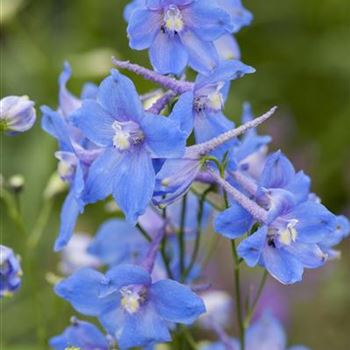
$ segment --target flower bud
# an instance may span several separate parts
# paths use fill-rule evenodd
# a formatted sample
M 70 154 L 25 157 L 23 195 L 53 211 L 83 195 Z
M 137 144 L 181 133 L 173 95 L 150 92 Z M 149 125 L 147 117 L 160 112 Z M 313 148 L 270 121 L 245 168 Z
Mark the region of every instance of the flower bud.
M 26 131 L 32 127 L 36 119 L 36 112 L 34 108 L 34 101 L 29 100 L 28 96 L 8 96 L 1 99 L 0 104 L 0 131 L 18 132 L 22 132 Z
M 10 177 L 9 182 L 10 189 L 15 193 L 20 193 L 23 189 L 25 184 L 25 180 L 23 176 L 24 175 L 17 174 Z
M 0 298 L 5 296 L 9 296 L 19 288 L 21 284 L 21 277 L 22 273 L 19 260 L 12 250 L 6 246 L 0 245 L 0 274 L 1 278 L 0 293 Z

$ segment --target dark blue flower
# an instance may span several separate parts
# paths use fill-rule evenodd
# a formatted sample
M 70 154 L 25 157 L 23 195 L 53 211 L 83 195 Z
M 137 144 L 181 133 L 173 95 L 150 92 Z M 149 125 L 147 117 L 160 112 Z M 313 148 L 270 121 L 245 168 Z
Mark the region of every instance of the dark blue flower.
M 134 224 L 139 216 L 143 214 L 152 197 L 155 183 L 155 173 L 152 162 L 152 158 L 168 158 L 181 156 L 185 149 L 186 135 L 178 128 L 176 123 L 164 117 L 149 114 L 144 112 L 141 102 L 133 84 L 128 78 L 113 70 L 111 75 L 102 82 L 98 91 L 97 100 L 85 100 L 79 110 L 75 112 L 74 118 L 75 124 L 91 141 L 100 146 L 103 150 L 102 154 L 97 158 L 90 168 L 86 186 L 85 200 L 90 203 L 103 199 L 112 194 L 129 222 Z
M 150 49 L 150 57 L 153 67 L 161 73 L 165 74 L 169 73 L 180 74 L 188 63 L 195 71 L 206 72 L 214 68 L 219 61 L 219 57 L 213 42 L 225 33 L 233 31 L 231 16 L 214 1 L 172 0 L 148 0 L 143 5 L 141 1 L 134 2 L 132 8 L 127 11 L 125 18 L 129 17 L 128 34 L 131 47 L 138 50 Z
M 2 245 L 0 245 L 0 298 L 12 295 L 16 291 L 18 290 L 21 284 L 21 277 L 22 273 L 20 265 L 19 259 L 14 253 L 12 249 Z
M 34 101 L 29 100 L 28 96 L 8 96 L 1 99 L 0 104 L 0 131 L 4 131 L 10 134 L 15 134 L 19 132 L 23 132 L 28 130 L 34 125 L 36 118 L 36 112 L 34 108 Z
M 152 283 L 150 274 L 144 268 L 134 265 L 120 265 L 108 271 L 105 275 L 91 269 L 82 269 L 67 279 L 59 283 L 55 288 L 56 293 L 71 303 L 76 310 L 86 315 L 98 317 L 104 327 L 118 342 L 119 347 L 123 349 L 131 347 L 146 346 L 158 342 L 166 342 L 171 340 L 169 329 L 170 323 L 192 324 L 205 310 L 204 305 L 200 298 L 188 288 L 172 280 L 164 280 Z
M 74 318 L 72 320 L 72 325 L 66 328 L 63 333 L 50 339 L 49 345 L 55 350 L 64 350 L 68 348 L 75 348 L 83 350 L 106 350 L 110 349 L 109 342 L 108 338 L 94 325 L 88 322 L 78 320 Z

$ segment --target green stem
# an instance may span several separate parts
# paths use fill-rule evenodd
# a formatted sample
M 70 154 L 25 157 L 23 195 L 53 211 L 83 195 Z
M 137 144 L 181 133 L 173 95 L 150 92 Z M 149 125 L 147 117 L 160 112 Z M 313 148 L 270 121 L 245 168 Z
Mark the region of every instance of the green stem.
M 136 226 L 139 230 L 140 232 L 147 241 L 150 242 L 152 241 L 152 238 L 151 237 L 143 227 L 138 223 L 137 222 Z
M 241 301 L 240 277 L 239 258 L 237 252 L 236 245 L 234 240 L 231 241 L 232 249 L 232 253 L 234 261 L 234 277 L 235 283 L 236 305 L 237 319 L 239 328 L 240 348 L 242 350 L 246 349 L 245 348 L 245 330 L 243 320 Z
M 185 268 L 185 248 L 186 250 L 185 243 L 185 227 L 186 219 L 187 199 L 187 195 L 184 195 L 182 201 L 182 205 L 180 223 L 180 228 L 178 237 L 180 253 L 180 270 L 181 276 L 184 276 Z
M 265 287 L 268 275 L 267 271 L 265 270 L 261 279 L 256 295 L 251 307 L 248 309 L 246 317 L 244 321 L 244 327 L 247 328 L 249 327 L 250 323 L 251 320 L 253 316 L 258 303 L 264 288 Z
M 201 237 L 202 235 L 201 228 L 203 216 L 205 201 L 207 196 L 213 189 L 211 185 L 209 188 L 204 191 L 199 201 L 199 206 L 197 218 L 197 226 L 196 237 L 193 252 L 190 263 L 187 268 L 184 275 L 184 280 L 186 279 L 191 272 L 194 266 L 198 256 L 200 244 Z
M 192 335 L 186 327 L 182 326 L 181 329 L 185 339 L 189 346 L 191 350 L 197 350 L 197 345 L 195 341 L 192 336 Z

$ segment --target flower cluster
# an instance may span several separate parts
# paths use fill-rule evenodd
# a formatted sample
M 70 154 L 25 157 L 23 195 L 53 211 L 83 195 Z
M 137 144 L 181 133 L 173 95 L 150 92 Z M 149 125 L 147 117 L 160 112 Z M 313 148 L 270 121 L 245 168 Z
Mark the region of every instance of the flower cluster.
M 290 160 L 280 151 L 268 153 L 271 136 L 257 134 L 256 128 L 274 114 L 276 106 L 255 119 L 248 102 L 243 105 L 242 123 L 237 127 L 225 114 L 224 109 L 231 83 L 256 70 L 240 61 L 239 47 L 232 35 L 251 22 L 253 15 L 241 5 L 241 0 L 135 0 L 125 8 L 124 16 L 128 24 L 127 30 L 131 48 L 138 50 L 148 49 L 153 70 L 126 61 L 112 60 L 115 67 L 99 85 L 86 83 L 79 98 L 69 92 L 67 85 L 72 73 L 67 62 L 59 79 L 59 104 L 57 108 L 42 107 L 42 128 L 57 140 L 58 175 L 70 187 L 62 208 L 59 233 L 54 246 L 55 251 L 62 251 L 61 273 L 71 275 L 55 284 L 55 292 L 83 315 L 97 317 L 108 336 L 90 323 L 73 319 L 72 324 L 62 334 L 51 339 L 50 344 L 54 349 L 109 349 L 116 344 L 121 349 L 154 347 L 157 343 L 171 342 L 173 335 L 185 339 L 185 329 L 199 318 L 203 327 L 215 329 L 220 342 L 206 346 L 202 350 L 241 349 L 286 349 L 285 333 L 277 321 L 268 315 L 250 326 L 254 306 L 243 312 L 240 298 L 239 266 L 243 261 L 250 267 L 260 266 L 280 283 L 288 285 L 301 281 L 304 269 L 316 269 L 340 254 L 333 248 L 350 233 L 348 218 L 332 214 L 311 190 L 311 179 L 302 171 L 296 171 Z M 211 286 L 205 274 L 206 259 L 211 255 L 200 247 L 209 234 L 206 229 L 214 218 L 214 231 L 231 241 L 236 273 L 236 309 L 240 340 L 232 339 L 220 329 L 221 318 L 210 316 L 204 321 L 206 290 Z M 8 97 L 2 100 L 1 129 L 24 132 L 35 120 L 32 102 L 22 98 Z M 94 237 L 74 233 L 78 218 L 87 205 L 113 199 L 118 217 L 103 222 Z M 1 283 L 1 291 L 17 289 L 19 264 L 7 250 L 1 258 Z M 161 90 L 140 95 L 131 79 L 121 73 L 123 68 L 161 86 Z M 185 73 L 188 66 L 198 74 L 193 81 L 186 80 Z

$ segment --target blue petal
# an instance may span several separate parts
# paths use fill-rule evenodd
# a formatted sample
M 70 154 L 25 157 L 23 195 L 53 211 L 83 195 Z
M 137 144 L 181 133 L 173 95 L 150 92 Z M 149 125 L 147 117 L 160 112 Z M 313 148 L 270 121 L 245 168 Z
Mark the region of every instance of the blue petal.
M 232 59 L 238 60 L 241 58 L 241 54 L 239 46 L 236 39 L 231 35 L 230 34 L 226 34 L 221 36 L 221 37 L 214 41 L 214 44 L 217 51 L 221 60 L 234 60 Z
M 146 1 L 147 0 L 133 0 L 125 6 L 123 15 L 126 22 L 129 22 L 131 16 L 135 10 L 144 6 Z
M 219 57 L 214 45 L 212 42 L 207 42 L 203 40 L 190 30 L 185 31 L 180 33 L 181 40 L 187 51 L 189 59 L 189 64 L 194 70 L 204 74 L 210 71 L 217 65 L 219 61 Z
M 142 50 L 150 47 L 156 35 L 160 30 L 162 23 L 162 19 L 161 14 L 155 11 L 151 11 L 145 8 L 141 8 L 134 10 L 130 18 L 129 23 L 127 30 L 128 34 L 130 47 L 137 50 Z
M 113 142 L 113 137 L 115 133 L 113 128 L 113 124 L 115 121 L 112 116 L 103 109 L 100 104 L 94 101 L 90 100 L 85 100 L 79 110 L 75 112 L 72 118 L 75 125 L 82 131 L 85 136 L 98 145 L 107 147 L 112 146 Z
M 98 87 L 96 84 L 88 82 L 84 84 L 81 94 L 81 98 L 84 99 L 96 99 L 98 91 Z
M 202 143 L 209 140 L 229 130 L 234 128 L 234 123 L 228 119 L 220 112 L 213 112 L 205 111 L 200 113 L 196 113 L 194 121 L 195 138 L 197 143 Z M 218 147 L 214 151 L 210 152 L 216 157 L 221 158 L 227 150 L 235 144 L 235 140 L 231 140 Z
M 117 219 L 110 219 L 100 226 L 94 238 L 88 248 L 88 252 L 93 255 L 97 256 L 100 260 L 109 265 L 115 265 L 123 263 L 132 263 L 136 258 L 138 262 L 145 254 L 145 250 L 148 245 L 146 241 L 137 229 L 123 220 Z
M 262 257 L 264 266 L 273 277 L 283 284 L 287 285 L 292 284 L 298 282 L 302 280 L 303 270 L 303 266 L 301 262 L 293 255 L 284 250 L 272 247 L 265 246 Z
M 253 219 L 251 215 L 244 209 L 238 204 L 234 203 L 229 208 L 219 214 L 216 219 L 214 225 L 215 231 L 226 237 L 230 239 L 234 239 L 239 237 L 248 231 L 249 231 L 253 223 Z
M 286 347 L 286 336 L 283 328 L 281 324 L 274 318 L 269 314 L 265 313 L 262 318 L 255 322 L 252 326 L 248 328 L 246 335 L 248 349 L 271 350 L 284 350 Z
M 162 280 L 152 285 L 149 291 L 150 298 L 160 316 L 166 320 L 173 322 L 187 324 L 192 324 L 200 315 L 206 311 L 203 301 L 188 287 L 184 286 L 173 280 Z
M 181 131 L 178 125 L 175 121 L 169 119 L 162 116 L 153 115 L 148 113 L 144 118 L 141 124 L 142 129 L 145 135 L 145 140 L 147 147 L 151 152 L 153 157 L 158 158 L 175 158 L 183 156 L 185 152 L 186 138 L 185 133 Z
M 127 121 L 131 120 L 138 123 L 143 117 L 143 107 L 133 82 L 128 78 L 120 73 L 116 70 L 112 70 L 111 75 L 102 81 L 98 91 L 97 100 L 109 113 L 113 118 L 119 121 Z
M 239 245 L 237 249 L 238 255 L 243 258 L 248 266 L 253 267 L 259 262 L 266 242 L 267 233 L 268 229 L 267 226 L 263 226 L 254 233 L 246 239 L 242 241 Z
M 42 129 L 58 140 L 60 145 L 60 149 L 65 151 L 69 151 L 73 152 L 73 147 L 71 141 L 67 123 L 63 117 L 59 113 L 54 111 L 46 106 L 41 106 L 41 110 L 43 114 L 41 123 Z
M 317 244 L 308 244 L 297 242 L 295 242 L 290 245 L 283 248 L 292 254 L 307 268 L 317 268 L 323 265 L 326 261 L 327 256 L 325 255 Z
M 64 69 L 59 78 L 59 108 L 61 112 L 62 112 L 64 116 L 68 116 L 73 112 L 78 109 L 81 105 L 81 101 L 73 95 L 67 90 L 66 85 L 69 80 L 71 76 L 71 68 L 68 62 L 64 62 Z
M 131 224 L 135 224 L 139 216 L 141 216 L 145 211 L 152 198 L 155 184 L 155 174 L 151 158 L 147 151 L 142 148 L 123 153 L 117 168 L 114 174 L 113 185 L 113 195 L 117 203 L 124 213 L 127 219 Z
M 185 132 L 186 136 L 190 135 L 192 131 L 194 122 L 193 106 L 193 102 L 194 96 L 192 91 L 188 91 L 180 96 L 179 100 L 178 100 L 169 116 L 169 119 L 176 121 L 180 127 L 181 130 Z
M 330 212 L 329 212 L 327 208 L 320 204 L 312 201 L 308 201 L 303 203 L 298 206 L 290 213 L 285 217 L 298 220 L 295 228 L 297 232 L 297 237 L 299 241 L 306 243 L 319 243 L 335 230 L 336 226 L 336 216 Z
M 198 90 L 208 85 L 216 84 L 222 82 L 226 82 L 240 78 L 247 74 L 250 74 L 255 72 L 254 68 L 245 64 L 238 60 L 231 60 L 222 62 L 216 67 L 207 75 L 197 75 L 195 89 Z
M 50 346 L 57 350 L 64 350 L 71 346 L 78 347 L 82 349 L 94 349 L 107 350 L 109 346 L 106 336 L 94 325 L 90 323 L 78 320 L 74 320 L 74 322 L 72 326 L 66 328 L 64 332 L 60 335 L 50 339 Z
M 191 6 L 185 7 L 181 12 L 187 27 L 188 26 L 201 38 L 206 41 L 213 41 L 232 29 L 231 23 L 230 16 L 227 12 L 215 5 L 215 3 L 206 1 L 206 2 L 200 1 L 202 2 L 197 1 L 192 3 Z
M 142 346 L 146 346 L 156 342 L 167 342 L 171 340 L 171 337 L 166 322 L 158 316 L 151 303 L 147 303 L 142 306 L 138 312 L 134 314 L 129 314 L 120 309 L 112 310 L 108 313 L 101 315 L 101 320 L 103 324 L 109 332 L 112 335 L 117 339 L 119 347 L 122 349 L 127 349 Z
M 306 200 L 309 194 L 311 185 L 311 180 L 309 176 L 305 175 L 303 171 L 299 171 L 294 177 L 291 182 L 287 185 L 285 189 L 293 193 L 296 203 L 301 203 L 301 202 Z
M 141 266 L 128 264 L 122 264 L 114 267 L 107 272 L 104 279 L 101 282 L 99 296 L 104 297 L 119 290 L 125 286 L 136 285 L 147 286 L 151 284 L 151 277 L 149 273 L 143 268 Z
M 104 277 L 100 272 L 89 268 L 84 268 L 76 272 L 68 278 L 58 283 L 55 287 L 56 294 L 66 300 L 80 313 L 90 316 L 97 316 L 103 309 L 110 300 L 99 298 L 100 284 Z
M 261 187 L 270 188 L 284 188 L 293 180 L 295 175 L 295 171 L 293 166 L 289 160 L 279 151 L 277 151 L 269 156 L 266 161 L 263 171 L 261 175 L 259 183 Z
M 59 234 L 55 242 L 54 250 L 59 251 L 64 248 L 69 241 L 73 233 L 76 223 L 78 217 L 80 213 L 82 213 L 84 206 L 81 200 L 78 200 L 75 196 L 74 190 L 71 190 L 68 194 L 64 202 L 61 213 L 61 222 Z
M 188 55 L 185 49 L 177 36 L 173 37 L 169 37 L 167 33 L 159 32 L 157 35 L 150 48 L 149 54 L 152 65 L 156 71 L 163 74 L 167 74 L 171 73 L 177 75 L 181 74 L 186 66 L 188 59 Z
M 184 157 L 183 159 L 168 159 L 156 176 L 155 195 L 154 202 L 157 204 L 163 203 L 170 204 L 188 191 L 192 183 L 195 179 L 201 167 L 199 160 Z M 163 195 L 168 195 L 164 200 Z
M 110 148 L 104 151 L 93 163 L 90 167 L 88 177 L 86 183 L 86 187 L 84 196 L 84 200 L 89 203 L 93 203 L 104 199 L 109 196 L 112 192 L 116 174 L 120 160 L 121 156 L 119 152 L 116 149 Z

